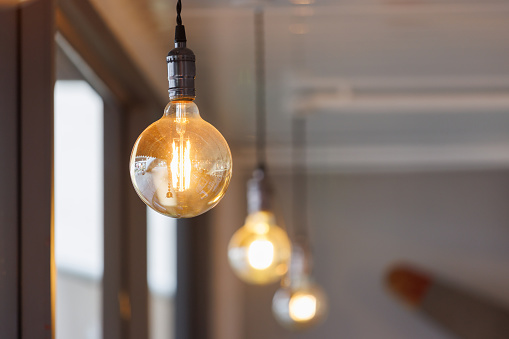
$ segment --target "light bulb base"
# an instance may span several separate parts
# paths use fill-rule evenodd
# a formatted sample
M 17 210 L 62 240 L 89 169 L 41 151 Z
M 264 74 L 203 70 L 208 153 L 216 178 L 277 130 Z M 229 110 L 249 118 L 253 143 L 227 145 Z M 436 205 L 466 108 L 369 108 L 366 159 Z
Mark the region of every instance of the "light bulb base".
M 192 50 L 186 47 L 185 32 L 183 28 L 185 26 L 177 26 L 176 32 L 181 31 L 181 32 L 178 36 L 182 37 L 177 39 L 177 34 L 175 40 L 175 48 L 170 51 L 166 59 L 168 68 L 169 96 L 170 100 L 192 100 L 196 97 L 195 84 L 196 71 L 195 60 L 195 56 Z
M 261 166 L 253 171 L 253 177 L 248 181 L 247 186 L 247 197 L 248 213 L 251 214 L 260 211 L 272 211 L 272 197 L 273 191 L 266 173 L 265 168 Z
M 306 281 L 310 277 L 312 273 L 312 265 L 313 265 L 311 252 L 308 241 L 295 241 L 292 245 L 292 254 L 289 267 L 288 274 L 287 272 L 288 281 L 293 283 Z

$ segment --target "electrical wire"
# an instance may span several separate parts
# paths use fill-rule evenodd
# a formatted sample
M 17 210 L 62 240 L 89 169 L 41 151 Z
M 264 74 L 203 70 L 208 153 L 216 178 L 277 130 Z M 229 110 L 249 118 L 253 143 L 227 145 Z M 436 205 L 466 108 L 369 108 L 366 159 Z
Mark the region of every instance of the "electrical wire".
M 175 43 L 177 43 L 181 44 L 181 47 L 185 47 L 185 44 L 187 41 L 184 24 L 183 26 L 182 23 L 181 13 L 182 7 L 181 0 L 177 0 L 176 10 L 177 14 L 176 20 L 177 24 L 175 28 Z
M 177 0 L 176 10 L 177 12 L 177 16 L 176 21 L 178 26 L 181 26 L 182 24 L 181 13 L 182 7 L 181 0 Z
M 254 20 L 255 36 L 255 71 L 256 93 L 256 101 L 255 105 L 256 113 L 256 150 L 258 166 L 261 168 L 265 168 L 266 162 L 266 98 L 265 93 L 266 89 L 265 84 L 265 52 L 264 29 L 264 14 L 263 9 L 259 8 L 255 10 Z
M 293 150 L 292 154 L 293 174 L 293 199 L 292 203 L 293 215 L 293 227 L 295 240 L 303 245 L 309 245 L 309 236 L 307 227 L 308 219 L 307 211 L 308 197 L 307 183 L 306 162 L 306 120 L 302 117 L 295 116 L 292 120 L 292 145 Z

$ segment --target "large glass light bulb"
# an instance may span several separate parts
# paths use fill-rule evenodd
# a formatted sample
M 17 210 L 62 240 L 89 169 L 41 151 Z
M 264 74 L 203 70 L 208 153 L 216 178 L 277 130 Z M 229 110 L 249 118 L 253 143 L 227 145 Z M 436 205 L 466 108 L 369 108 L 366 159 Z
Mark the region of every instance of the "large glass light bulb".
M 281 228 L 275 224 L 275 218 L 272 212 L 266 211 L 257 211 L 247 216 L 245 225 L 235 232 L 229 243 L 228 256 L 230 264 L 236 275 L 244 281 L 249 283 L 260 284 L 265 284 L 274 282 L 280 279 L 288 271 L 288 263 L 291 253 L 291 245 L 286 232 Z
M 281 325 L 289 329 L 296 330 L 302 330 L 307 329 L 320 323 L 325 319 L 327 312 L 327 300 L 324 292 L 319 286 L 313 283 L 308 278 L 298 283 L 291 283 L 287 286 L 281 287 L 274 295 L 272 307 L 275 318 Z
M 167 106 L 161 119 L 152 124 L 138 137 L 133 148 L 130 161 L 130 169 L 131 179 L 136 191 L 142 200 L 150 207 L 160 213 L 171 217 L 182 218 L 193 217 L 203 213 L 214 207 L 224 195 L 230 182 L 232 167 L 232 162 L 230 150 L 223 136 L 210 124 L 201 118 L 196 104 L 190 100 L 172 100 Z
M 171 217 L 186 218 L 197 216 L 213 208 L 223 197 L 228 187 L 232 171 L 232 160 L 230 150 L 223 136 L 210 124 L 202 119 L 195 103 L 195 80 L 196 70 L 194 53 L 186 45 L 185 27 L 179 21 L 175 30 L 175 48 L 169 52 L 167 58 L 170 103 L 166 106 L 163 117 L 145 129 L 135 142 L 130 159 L 130 173 L 132 182 L 137 193 L 146 204 L 157 212 Z

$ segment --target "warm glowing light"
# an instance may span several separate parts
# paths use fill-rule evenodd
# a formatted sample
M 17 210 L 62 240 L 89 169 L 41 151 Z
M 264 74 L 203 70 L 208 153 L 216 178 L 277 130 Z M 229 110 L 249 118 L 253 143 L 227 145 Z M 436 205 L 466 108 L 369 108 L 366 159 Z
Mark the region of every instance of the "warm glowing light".
M 229 184 L 232 168 L 232 161 L 229 148 L 224 138 L 215 128 L 200 117 L 196 104 L 190 100 L 180 100 L 169 103 L 162 118 L 151 125 L 142 133 L 134 145 L 130 164 L 131 178 L 136 191 L 140 197 L 149 207 L 162 214 L 173 217 L 181 218 L 192 217 L 203 213 L 214 207 L 224 195 Z
M 291 244 L 285 231 L 276 225 L 274 216 L 271 212 L 265 211 L 259 211 L 248 215 L 245 225 L 236 231 L 229 243 L 228 254 L 230 265 L 239 278 L 248 283 L 261 284 L 266 284 L 277 281 L 287 272 L 289 259 L 291 254 Z
M 274 246 L 270 241 L 266 240 L 255 240 L 249 245 L 248 254 L 248 259 L 249 263 L 252 267 L 256 269 L 261 270 L 268 268 L 272 263 L 274 259 Z
M 172 181 L 172 187 L 180 192 L 182 192 L 190 188 L 191 170 L 191 166 L 190 153 L 191 147 L 189 139 L 184 147 L 183 137 L 181 134 L 181 138 L 178 141 L 180 146 L 176 146 L 176 141 L 174 140 L 172 145 L 173 153 L 172 160 L 170 166 L 171 175 Z M 168 194 L 171 198 L 171 193 L 169 189 Z
M 252 225 L 252 231 L 258 234 L 261 235 L 267 234 L 269 232 L 270 228 L 269 224 L 265 222 L 260 222 Z
M 291 0 L 292 3 L 296 5 L 310 5 L 314 3 L 316 1 L 314 0 Z
M 311 319 L 315 316 L 316 312 L 316 298 L 312 295 L 296 293 L 291 297 L 289 304 L 289 314 L 291 318 L 295 321 L 307 321 Z
M 320 324 L 326 318 L 328 309 L 327 304 L 327 297 L 322 289 L 311 281 L 310 277 L 305 275 L 297 276 L 290 273 L 289 278 L 275 294 L 273 300 L 272 307 L 273 313 L 277 321 L 283 326 L 292 330 L 304 330 Z

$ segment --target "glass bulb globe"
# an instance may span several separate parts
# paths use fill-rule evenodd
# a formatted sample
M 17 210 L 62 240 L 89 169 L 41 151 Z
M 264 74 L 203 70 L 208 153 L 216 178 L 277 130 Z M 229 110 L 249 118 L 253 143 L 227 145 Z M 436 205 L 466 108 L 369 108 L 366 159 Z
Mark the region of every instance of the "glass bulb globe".
M 322 289 L 317 285 L 310 282 L 308 278 L 303 281 L 285 287 L 281 287 L 274 295 L 272 306 L 273 313 L 277 321 L 283 326 L 289 329 L 296 330 L 302 330 L 307 329 L 320 323 L 326 318 L 327 310 L 327 299 Z
M 187 218 L 199 215 L 213 208 L 223 197 L 228 187 L 232 171 L 232 160 L 230 150 L 223 136 L 210 124 L 201 118 L 196 104 L 191 100 L 172 101 L 166 106 L 163 117 L 144 130 L 135 142 L 130 159 L 130 173 L 132 182 L 136 191 L 140 197 L 149 207 L 162 214 L 177 218 Z
M 275 224 L 275 218 L 272 212 L 264 211 L 257 211 L 247 216 L 245 225 L 236 231 L 230 241 L 228 249 L 228 256 L 230 265 L 238 277 L 246 282 L 256 284 L 266 284 L 274 282 L 280 279 L 288 271 L 288 264 L 291 254 L 291 245 L 286 232 L 281 228 Z

